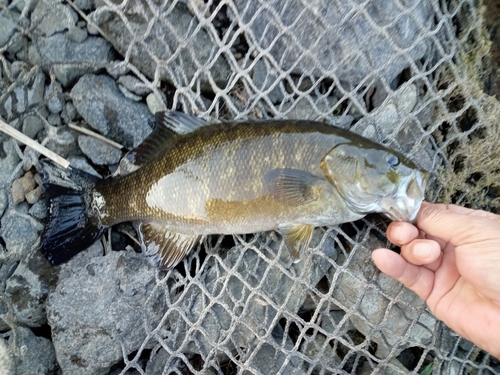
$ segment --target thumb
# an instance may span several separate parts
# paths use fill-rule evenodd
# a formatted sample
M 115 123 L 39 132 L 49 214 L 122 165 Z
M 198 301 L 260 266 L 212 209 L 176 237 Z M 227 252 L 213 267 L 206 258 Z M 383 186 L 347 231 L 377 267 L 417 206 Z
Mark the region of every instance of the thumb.
M 491 233 L 499 233 L 500 229 L 500 222 L 497 215 L 492 214 L 481 211 L 477 211 L 453 205 L 436 204 L 432 204 L 424 202 L 417 217 L 417 227 L 428 235 L 439 239 L 456 247 L 458 246 L 483 240 L 491 235 Z

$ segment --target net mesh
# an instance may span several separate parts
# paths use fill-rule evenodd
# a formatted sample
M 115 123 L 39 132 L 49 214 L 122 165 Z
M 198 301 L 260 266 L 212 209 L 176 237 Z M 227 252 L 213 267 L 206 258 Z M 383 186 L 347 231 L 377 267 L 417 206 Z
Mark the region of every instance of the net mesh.
M 5 20 L 14 25 L 2 49 L 1 115 L 19 129 L 26 116 L 39 115 L 50 98 L 28 106 L 29 89 L 44 71 L 52 83 L 68 80 L 58 95 L 67 95 L 73 83 L 64 69 L 71 65 L 84 72 L 104 72 L 116 78 L 126 73 L 136 76 L 151 95 L 148 101 L 207 119 L 296 118 L 323 121 L 350 129 L 399 150 L 432 173 L 428 199 L 494 210 L 498 205 L 498 102 L 482 92 L 489 45 L 482 19 L 482 5 L 472 0 L 430 1 L 280 0 L 90 1 L 46 2 L 45 13 L 35 19 L 32 2 L 1 2 Z M 415 294 L 377 271 L 371 260 L 372 249 L 390 246 L 385 237 L 386 221 L 375 215 L 354 223 L 315 230 L 310 252 L 300 263 L 291 263 L 280 234 L 273 232 L 253 235 L 209 238 L 169 273 L 157 272 L 137 324 L 145 330 L 139 346 L 131 347 L 117 328 L 115 340 L 120 343 L 121 358 L 108 373 L 175 374 L 377 374 L 435 373 L 452 374 L 492 374 L 500 372 L 500 363 L 438 322 Z M 75 51 L 54 57 L 49 64 L 29 65 L 28 74 L 17 75 L 16 70 L 32 54 L 44 55 L 43 48 L 30 46 L 48 14 L 62 5 L 87 26 L 89 33 L 107 40 L 113 47 L 114 61 L 86 61 Z M 66 124 L 47 124 L 42 143 L 65 153 L 76 141 L 63 135 Z M 1 188 L 8 189 L 21 170 L 36 166 L 38 156 L 29 149 L 12 144 L 18 163 Z M 7 18 L 11 9 L 19 9 L 21 21 Z M 12 49 L 17 51 L 18 65 L 12 64 Z M 10 261 L 22 256 L 9 254 Z M 64 16 L 59 26 L 65 30 Z

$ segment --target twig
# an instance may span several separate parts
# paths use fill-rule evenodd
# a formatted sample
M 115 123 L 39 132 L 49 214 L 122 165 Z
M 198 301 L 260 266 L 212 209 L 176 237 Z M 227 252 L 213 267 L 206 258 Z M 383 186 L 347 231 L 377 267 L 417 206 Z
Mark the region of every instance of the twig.
M 0 130 L 10 136 L 43 155 L 60 165 L 64 168 L 68 168 L 70 166 L 70 162 L 48 149 L 38 143 L 17 130 L 0 119 Z
M 105 137 L 88 129 L 80 127 L 76 125 L 70 123 L 68 126 L 71 128 L 80 132 L 96 138 L 105 142 L 119 149 L 123 149 L 125 147 L 124 146 Z

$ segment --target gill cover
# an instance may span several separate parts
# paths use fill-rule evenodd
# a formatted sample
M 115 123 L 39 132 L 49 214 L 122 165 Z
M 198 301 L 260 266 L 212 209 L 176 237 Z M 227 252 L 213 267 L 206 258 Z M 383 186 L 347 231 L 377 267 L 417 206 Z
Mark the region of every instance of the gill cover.
M 349 208 L 356 213 L 363 214 L 374 212 L 383 213 L 391 219 L 398 221 L 414 221 L 424 198 L 425 188 L 428 177 L 427 173 L 419 170 L 413 163 L 400 154 L 375 144 L 362 145 L 349 143 L 336 146 L 324 157 L 321 163 L 321 167 L 325 176 L 335 187 Z

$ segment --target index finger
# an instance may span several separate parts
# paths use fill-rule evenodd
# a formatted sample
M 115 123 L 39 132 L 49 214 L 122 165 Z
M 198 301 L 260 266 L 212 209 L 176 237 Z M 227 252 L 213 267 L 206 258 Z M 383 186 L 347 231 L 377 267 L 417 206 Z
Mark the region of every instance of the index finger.
M 427 236 L 431 236 L 439 239 L 445 243 L 450 243 L 454 246 L 457 246 L 476 241 L 486 232 L 500 232 L 500 220 L 496 215 L 482 211 L 471 210 L 453 205 L 432 204 L 426 203 L 422 205 L 417 217 L 417 225 L 419 229 L 426 233 Z

